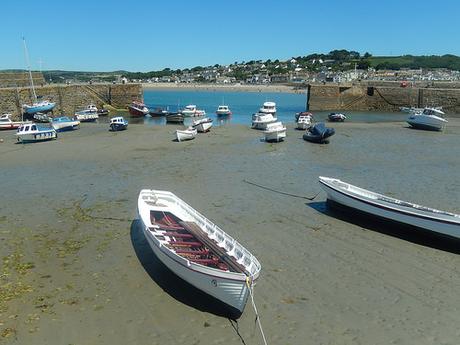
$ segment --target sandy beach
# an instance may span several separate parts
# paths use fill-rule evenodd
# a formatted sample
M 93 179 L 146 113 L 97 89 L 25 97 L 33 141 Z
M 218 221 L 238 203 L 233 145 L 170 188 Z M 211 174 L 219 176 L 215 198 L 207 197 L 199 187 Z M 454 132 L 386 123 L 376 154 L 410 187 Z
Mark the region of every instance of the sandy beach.
M 302 140 L 302 133 L 289 124 L 286 142 L 271 145 L 262 141 L 262 133 L 241 125 L 229 125 L 216 127 L 192 141 L 180 143 L 172 141 L 176 126 L 149 126 L 131 123 L 127 131 L 111 133 L 104 123 L 82 124 L 80 131 L 61 133 L 57 141 L 21 145 L 15 143 L 14 132 L 0 132 L 0 153 L 2 177 L 0 228 L 2 271 L 0 286 L 0 343 L 11 344 L 263 344 L 250 302 L 238 322 L 229 320 L 204 296 L 181 281 L 157 261 L 143 237 L 136 220 L 137 197 L 141 188 L 170 190 L 206 216 L 250 250 L 262 263 L 262 272 L 255 288 L 255 299 L 268 344 L 458 344 L 460 337 L 460 299 L 457 289 L 460 285 L 460 242 L 441 240 L 428 235 L 404 234 L 391 227 L 365 223 L 328 209 L 318 183 L 318 175 L 336 177 L 359 186 L 405 200 L 460 214 L 459 149 L 460 119 L 454 118 L 443 133 L 410 130 L 403 122 L 331 124 L 337 130 L 329 145 L 315 145 Z M 281 194 L 247 184 L 245 179 L 284 192 L 308 197 L 320 193 L 313 201 Z
M 143 83 L 142 86 L 144 90 L 171 90 L 178 91 L 182 90 L 191 91 L 195 90 L 198 91 L 216 91 L 223 92 L 221 91 L 234 92 L 260 92 L 283 93 L 305 93 L 305 89 L 297 89 L 291 86 L 279 84 L 256 85 L 248 84 L 237 84 L 195 83 Z

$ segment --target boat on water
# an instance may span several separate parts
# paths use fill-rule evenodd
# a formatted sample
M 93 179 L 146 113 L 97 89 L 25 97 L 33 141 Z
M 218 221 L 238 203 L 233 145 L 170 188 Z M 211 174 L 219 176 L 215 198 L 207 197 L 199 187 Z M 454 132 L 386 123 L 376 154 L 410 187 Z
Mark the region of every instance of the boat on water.
M 192 122 L 192 127 L 196 128 L 198 132 L 203 133 L 209 131 L 213 124 L 213 120 L 211 118 L 207 117 L 206 118 L 200 119 Z
M 328 115 L 328 117 L 329 121 L 334 122 L 343 122 L 348 118 L 342 113 L 337 113 L 333 112 Z
M 79 111 L 74 114 L 75 118 L 76 119 L 81 122 L 95 122 L 99 117 L 98 108 L 93 104 L 91 104 L 86 107 L 86 109 Z
M 426 107 L 421 113 L 411 114 L 407 120 L 406 120 L 409 125 L 414 128 L 419 129 L 437 131 L 442 131 L 445 127 L 448 122 L 443 116 L 444 112 L 438 109 L 434 108 L 430 108 Z
M 310 142 L 319 143 L 328 143 L 327 139 L 330 137 L 335 134 L 335 129 L 326 127 L 324 123 L 320 122 L 311 127 L 307 129 L 303 136 L 303 139 Z
M 149 113 L 152 117 L 156 117 L 165 116 L 169 114 L 169 111 L 166 109 L 159 107 L 152 110 L 150 110 Z
M 175 135 L 176 140 L 179 142 L 184 141 L 191 140 L 195 138 L 197 134 L 197 129 L 191 126 L 186 129 L 182 130 L 176 130 Z
M 297 114 L 296 115 L 296 128 L 301 130 L 305 130 L 312 126 L 313 121 L 313 117 L 312 113 L 308 112 L 302 112 Z
M 0 130 L 8 130 L 17 129 L 24 124 L 29 124 L 32 122 L 28 121 L 24 122 L 25 121 L 14 121 L 10 118 L 12 118 L 12 114 L 6 113 L 1 115 L 0 116 Z
M 169 123 L 174 123 L 183 124 L 184 122 L 184 115 L 180 112 L 171 112 L 166 115 L 166 122 Z
M 283 122 L 275 122 L 267 124 L 266 130 L 263 132 L 265 137 L 265 141 L 268 142 L 278 142 L 283 141 L 286 136 L 286 127 L 281 123 Z
M 370 215 L 402 224 L 448 236 L 460 238 L 460 215 L 427 207 L 393 198 L 358 187 L 334 178 L 324 177 L 320 176 L 319 180 L 321 187 L 327 192 L 327 199 L 333 203 L 353 209 L 365 214 Z
M 260 113 L 269 114 L 275 115 L 277 110 L 276 108 L 276 104 L 275 102 L 267 101 L 269 102 L 264 102 L 262 106 L 259 110 Z
M 145 104 L 139 101 L 134 101 L 129 105 L 127 107 L 129 112 L 132 117 L 141 117 L 146 115 L 149 113 L 149 109 L 147 108 Z
M 28 67 L 30 87 L 32 91 L 33 100 L 32 104 L 23 104 L 23 111 L 25 114 L 32 115 L 38 112 L 45 113 L 53 110 L 55 106 L 55 103 L 48 100 L 41 100 L 39 101 L 36 93 L 31 70 L 28 53 L 26 43 L 24 37 L 23 40 L 24 49 L 26 60 Z
M 232 115 L 232 113 L 230 109 L 227 105 L 219 105 L 216 111 L 216 115 L 219 116 L 227 116 Z
M 144 189 L 140 191 L 138 202 L 138 213 L 144 234 L 153 252 L 163 264 L 179 277 L 224 304 L 234 317 L 238 317 L 242 314 L 254 282 L 258 279 L 261 269 L 260 261 L 238 242 L 209 220 L 171 192 L 155 190 Z
M 70 118 L 66 116 L 60 116 L 62 117 L 57 117 L 52 119 L 51 123 L 53 128 L 58 132 L 69 131 L 79 129 L 80 125 L 80 121 L 73 119 Z
M 18 142 L 26 143 L 24 142 L 34 142 L 50 140 L 57 138 L 57 133 L 55 129 L 51 127 L 47 127 L 41 126 L 38 124 L 33 123 L 21 125 L 18 129 L 16 135 Z
M 268 124 L 270 123 L 277 122 L 277 118 L 272 115 L 274 114 L 268 113 L 264 113 L 260 112 L 252 115 L 252 128 L 257 129 L 265 130 L 266 129 Z
M 205 116 L 206 114 L 207 113 L 203 110 L 197 109 L 197 106 L 195 105 L 188 105 L 183 109 L 182 108 L 181 113 L 186 117 Z
M 118 116 L 120 117 L 113 117 L 110 121 L 110 131 L 119 131 L 126 130 L 128 126 L 128 121 L 123 118 L 124 117 Z

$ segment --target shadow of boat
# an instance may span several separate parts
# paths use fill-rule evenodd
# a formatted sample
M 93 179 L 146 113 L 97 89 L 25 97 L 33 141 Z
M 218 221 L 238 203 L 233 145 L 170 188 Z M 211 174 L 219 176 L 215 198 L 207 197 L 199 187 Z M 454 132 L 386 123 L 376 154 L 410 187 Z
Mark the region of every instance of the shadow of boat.
M 231 308 L 222 302 L 196 288 L 192 285 L 182 279 L 166 267 L 158 258 L 152 250 L 146 239 L 142 230 L 142 226 L 140 220 L 132 220 L 130 232 L 131 241 L 137 257 L 145 270 L 154 282 L 172 297 L 180 302 L 203 312 L 208 312 L 217 316 L 225 317 L 236 321 L 242 314 Z
M 398 222 L 382 218 L 342 205 L 328 199 L 327 202 L 315 202 L 307 203 L 308 206 L 323 214 L 360 227 L 394 237 L 420 245 L 456 254 L 460 254 L 460 240 L 456 238 L 437 233 Z

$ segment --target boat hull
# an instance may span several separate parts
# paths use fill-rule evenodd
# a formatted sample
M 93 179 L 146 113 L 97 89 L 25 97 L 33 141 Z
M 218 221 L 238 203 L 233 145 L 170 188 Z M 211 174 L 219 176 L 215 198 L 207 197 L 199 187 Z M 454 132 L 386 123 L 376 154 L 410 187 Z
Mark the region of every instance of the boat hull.
M 266 131 L 265 136 L 265 141 L 268 142 L 279 142 L 284 140 L 285 137 L 286 139 L 286 130 L 279 130 L 281 131 L 276 131 L 267 133 Z
M 415 115 L 408 118 L 407 123 L 412 127 L 418 129 L 434 131 L 442 131 L 446 125 L 446 121 L 444 119 L 432 116 Z
M 166 122 L 169 123 L 184 123 L 184 117 L 183 115 L 179 113 L 180 114 L 170 114 L 166 115 Z
M 176 130 L 176 140 L 180 142 L 194 139 L 196 137 L 197 131 L 191 131 L 185 130 L 187 131 Z
M 38 112 L 45 113 L 49 112 L 53 110 L 55 106 L 55 103 L 49 103 L 45 105 L 33 106 L 24 106 L 24 113 L 32 115 Z
M 17 135 L 17 138 L 18 142 L 33 142 L 46 141 L 50 140 L 57 139 L 57 134 L 55 130 L 51 129 L 48 131 L 43 131 L 36 133 L 29 133 Z
M 111 125 L 110 123 L 110 130 L 113 131 L 122 131 L 127 129 L 128 125 L 120 124 L 116 124 L 112 123 Z
M 129 114 L 133 117 L 142 117 L 148 114 L 148 110 L 146 111 L 136 108 L 132 106 L 128 106 L 128 110 Z
M 53 128 L 58 132 L 70 131 L 74 130 L 79 129 L 80 124 L 79 121 L 73 121 L 69 122 L 58 122 L 52 123 Z
M 324 182 L 320 180 L 321 187 L 327 192 L 327 199 L 335 203 L 358 211 L 370 215 L 376 216 L 383 219 L 407 225 L 419 229 L 426 230 L 451 237 L 460 238 L 460 223 L 451 222 L 444 220 L 434 219 L 427 216 L 420 215 L 394 208 L 385 204 L 381 204 L 355 196 L 357 195 L 350 195 L 342 191 L 336 189 Z

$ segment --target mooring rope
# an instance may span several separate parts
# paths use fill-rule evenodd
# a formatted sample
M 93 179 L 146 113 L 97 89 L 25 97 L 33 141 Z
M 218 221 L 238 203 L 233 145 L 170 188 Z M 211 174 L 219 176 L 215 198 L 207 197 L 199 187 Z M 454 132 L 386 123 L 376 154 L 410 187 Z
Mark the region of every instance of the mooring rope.
M 261 334 L 263 339 L 264 345 L 268 345 L 261 323 L 260 319 L 254 299 L 253 288 L 253 284 L 252 280 L 248 277 L 246 280 L 246 283 L 248 287 L 251 298 L 252 305 L 255 313 L 256 315 L 256 320 L 258 324 Z
M 305 199 L 309 200 L 313 200 L 318 196 L 320 192 L 319 192 L 312 197 L 298 195 L 276 190 L 272 188 L 261 185 L 247 180 L 243 180 L 243 182 L 256 186 L 260 188 L 264 189 L 277 193 L 293 197 Z

